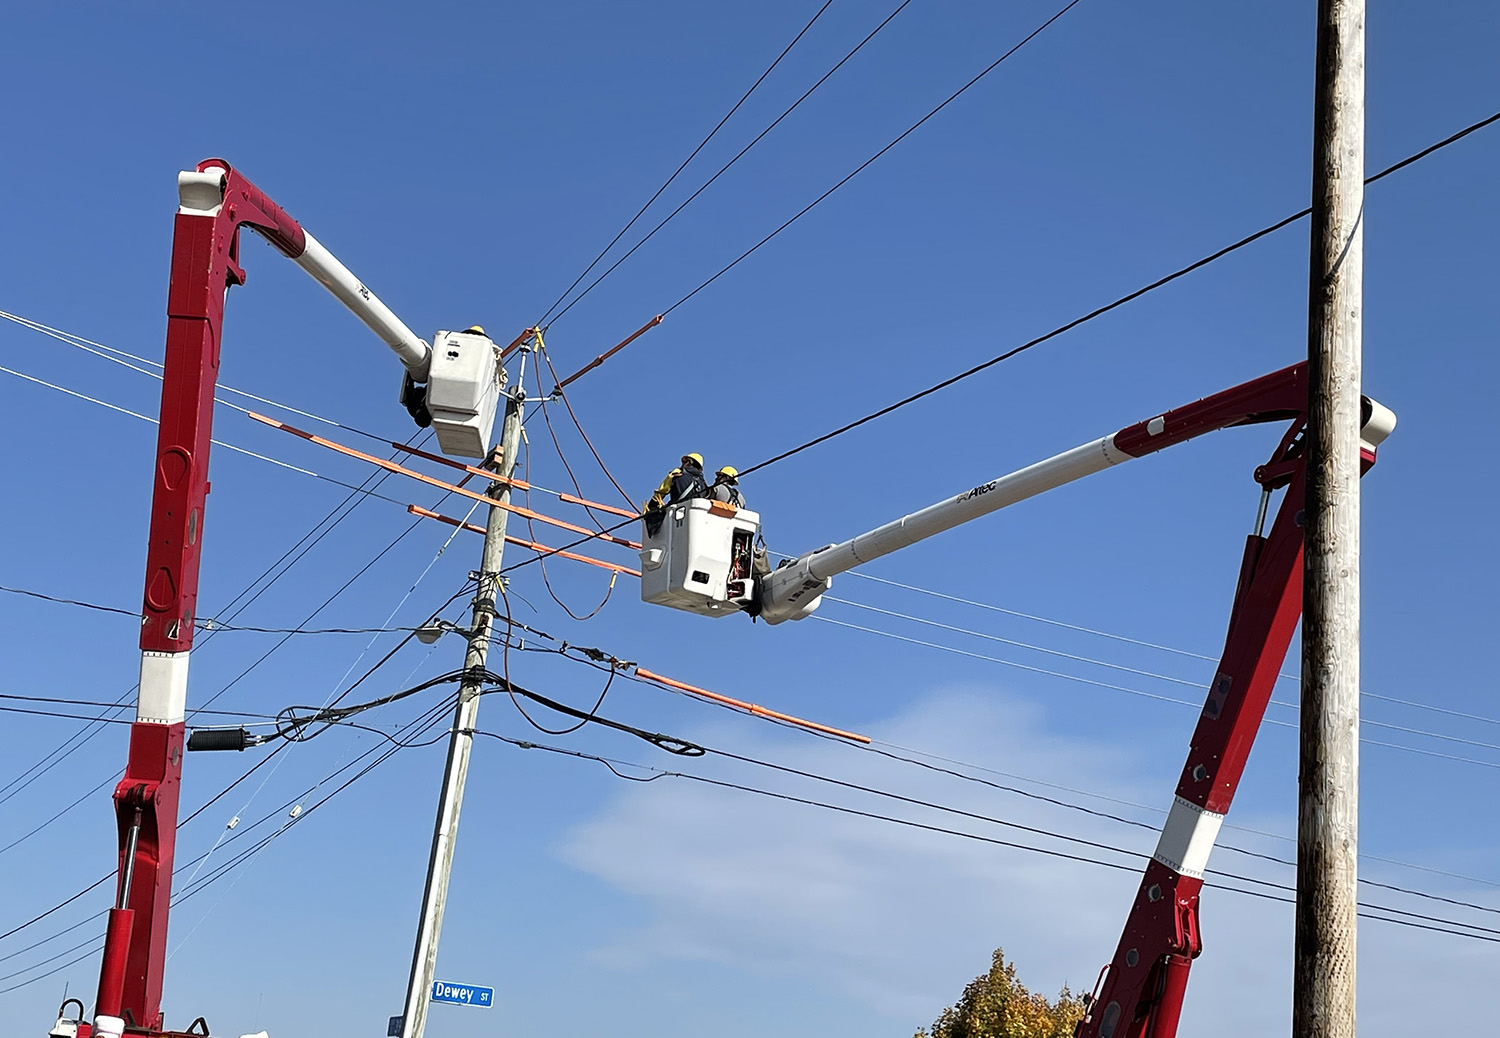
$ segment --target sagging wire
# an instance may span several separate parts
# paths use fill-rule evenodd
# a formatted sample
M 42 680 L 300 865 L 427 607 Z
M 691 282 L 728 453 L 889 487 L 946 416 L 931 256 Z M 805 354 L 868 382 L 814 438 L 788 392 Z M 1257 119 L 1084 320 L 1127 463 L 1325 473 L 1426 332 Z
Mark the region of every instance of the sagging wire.
M 562 402 L 580 436 L 602 471 L 625 501 L 628 506 L 634 508 L 635 504 L 631 496 L 613 476 L 581 424 L 564 391 L 564 382 L 559 377 L 538 332 L 539 356 L 546 364 L 554 382 L 554 388 L 548 399 L 556 399 Z
M 557 735 L 575 731 L 587 724 L 591 723 L 631 735 L 676 756 L 687 757 L 700 757 L 710 752 L 700 745 L 672 736 L 639 728 L 598 715 L 598 705 L 587 713 L 515 684 L 500 675 L 486 671 L 485 679 L 498 687 L 484 692 L 507 692 L 522 714 L 533 727 L 547 734 Z M 561 731 L 552 731 L 538 724 L 520 706 L 517 696 L 530 700 L 557 712 L 579 719 L 579 725 Z M 479 734 L 476 730 L 470 734 Z
M 422 630 L 427 629 L 426 625 L 410 632 L 342 692 L 319 707 L 301 705 L 286 707 L 276 713 L 274 731 L 261 735 L 247 735 L 244 746 L 255 746 L 280 738 L 287 743 L 305 742 L 336 725 L 354 727 L 390 738 L 383 731 L 366 726 L 349 724 L 348 719 L 355 715 L 408 697 L 435 685 L 460 679 L 464 675 L 462 671 L 451 672 L 373 700 L 342 707 L 337 705 L 384 666 Z M 438 623 L 441 613 L 473 586 L 473 580 L 466 580 L 459 590 L 434 611 L 432 623 Z M 219 729 L 204 727 L 194 731 L 213 731 Z M 310 732 L 314 726 L 322 726 Z
M 1083 863 L 1102 866 L 1125 872 L 1135 872 L 1139 866 L 1115 862 L 1061 850 L 1022 843 L 891 815 L 887 815 L 697 774 L 667 771 L 565 748 L 533 743 L 482 730 L 473 732 L 522 749 L 536 749 L 603 764 L 618 777 L 641 783 L 663 777 L 678 778 L 860 817 Z M 1451 919 L 1361 902 L 1359 915 L 1365 918 L 1492 943 L 1500 943 L 1500 931 Z M 1293 903 L 1294 887 L 1265 879 L 1215 870 L 1215 876 L 1285 892 L 1278 894 L 1232 886 L 1221 882 L 1211 882 L 1204 885 L 1265 900 Z M 1146 858 L 1145 853 L 1070 837 L 1048 831 L 1045 836 L 1072 841 L 1135 858 Z M 650 773 L 649 778 L 622 774 L 614 765 L 633 768 Z M 1371 910 L 1407 917 L 1399 918 L 1371 914 Z M 1432 923 L 1465 928 L 1460 930 L 1442 928 Z M 870 792 L 883 793 L 872 788 Z
M 629 507 L 634 508 L 634 501 L 613 476 L 603 462 L 579 424 L 558 383 L 558 378 L 542 337 L 542 329 L 535 332 L 536 351 L 540 360 L 546 363 L 554 382 L 554 388 L 550 395 L 541 397 L 541 413 L 557 452 L 578 495 L 582 496 L 584 492 L 566 457 L 550 419 L 548 404 L 555 400 L 562 401 L 601 470 L 622 496 Z M 602 526 L 590 511 L 591 518 L 595 518 L 596 525 Z
M 539 561 L 539 568 L 545 589 L 554 602 L 575 621 L 584 622 L 597 616 L 610 600 L 618 579 L 618 571 L 611 572 L 610 580 L 603 599 L 589 612 L 579 615 L 559 596 L 551 584 L 545 561 Z M 548 418 L 546 424 L 569 476 L 581 498 L 582 490 L 563 454 Z M 530 512 L 529 486 L 530 482 L 530 446 L 528 441 L 525 445 L 525 467 L 527 488 L 521 492 Z M 531 516 L 526 514 L 525 518 L 532 541 L 536 542 L 537 536 Z M 585 510 L 600 532 L 604 532 L 604 526 L 586 505 Z M 545 420 L 547 415 L 545 406 L 540 410 Z
M 579 615 L 559 596 L 551 584 L 545 561 L 540 561 L 539 566 L 544 586 L 555 603 L 574 620 L 584 622 L 597 616 L 610 601 L 618 579 L 618 572 L 612 572 L 608 586 L 602 600 L 589 612 Z M 584 491 L 566 456 L 551 420 L 547 405 L 551 398 L 543 397 L 538 408 L 558 456 L 580 500 L 584 498 Z M 523 362 L 525 353 L 534 350 L 553 372 L 554 382 L 557 374 L 546 354 L 542 328 L 533 328 L 530 344 L 522 344 Z M 525 487 L 521 493 L 530 512 L 531 460 L 529 439 L 525 443 Z M 600 533 L 606 532 L 604 524 L 585 503 L 584 510 Z M 606 468 L 605 474 L 626 499 L 627 503 L 633 508 L 634 504 Z M 527 514 L 526 520 L 531 540 L 535 542 L 537 537 L 532 518 Z M 554 389 L 554 396 L 561 395 Z
M 611 666 L 607 679 L 591 711 L 586 715 L 580 715 L 579 723 L 570 728 L 555 731 L 542 726 L 527 713 L 517 697 L 517 692 L 510 679 L 510 665 L 511 637 L 514 624 L 511 619 L 512 614 L 505 579 L 497 580 L 497 588 L 504 603 L 506 624 L 501 646 L 502 674 L 498 679 L 509 693 L 512 703 L 531 726 L 549 735 L 569 734 L 578 730 L 595 718 L 613 684 L 616 668 Z M 568 647 L 565 641 L 557 651 L 565 655 Z M 541 635 L 552 641 L 551 635 Z M 571 712 L 570 708 L 561 712 Z
M 375 699 L 342 707 L 330 706 L 316 708 L 307 706 L 287 706 L 277 712 L 277 729 L 262 738 L 266 740 L 280 738 L 292 743 L 309 741 L 329 728 L 343 723 L 355 715 L 399 701 L 439 685 L 459 682 L 464 678 L 464 672 L 460 670 L 447 672 L 417 684 Z M 313 731 L 308 730 L 315 725 L 320 727 Z

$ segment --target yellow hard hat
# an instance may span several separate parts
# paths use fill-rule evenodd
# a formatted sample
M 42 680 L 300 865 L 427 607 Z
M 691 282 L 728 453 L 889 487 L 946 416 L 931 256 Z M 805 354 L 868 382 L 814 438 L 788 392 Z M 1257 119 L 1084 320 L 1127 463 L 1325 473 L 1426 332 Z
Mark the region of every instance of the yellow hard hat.
M 701 468 L 703 465 L 703 458 L 701 454 L 695 452 L 683 455 L 681 459 L 685 462 L 690 460 L 696 463 Z
M 469 327 L 466 331 L 467 333 L 484 335 L 485 332 L 482 326 L 476 324 Z
M 734 480 L 738 475 L 738 471 L 733 466 L 724 465 L 717 471 L 716 475 L 728 477 Z

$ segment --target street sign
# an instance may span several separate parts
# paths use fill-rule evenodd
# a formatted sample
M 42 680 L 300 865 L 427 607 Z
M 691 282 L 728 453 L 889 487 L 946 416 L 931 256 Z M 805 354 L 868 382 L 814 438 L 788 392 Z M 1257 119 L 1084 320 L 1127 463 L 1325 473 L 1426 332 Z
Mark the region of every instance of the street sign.
M 439 981 L 433 981 L 430 1001 L 437 1002 L 491 1008 L 493 1004 L 494 988 Z
M 404 1020 L 404 1016 L 399 1015 L 389 1018 L 388 1025 L 387 1038 L 400 1038 Z

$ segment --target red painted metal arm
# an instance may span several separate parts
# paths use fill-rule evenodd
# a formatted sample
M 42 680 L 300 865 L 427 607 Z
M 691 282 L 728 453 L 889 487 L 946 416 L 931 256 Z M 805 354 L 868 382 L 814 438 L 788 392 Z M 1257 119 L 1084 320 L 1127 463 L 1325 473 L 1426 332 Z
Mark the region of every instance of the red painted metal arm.
M 1306 362 L 1301 362 L 1167 412 L 1155 418 L 1126 427 L 1114 434 L 1113 445 L 1117 449 L 1136 458 L 1217 430 L 1241 425 L 1296 420 L 1305 413 L 1308 400 Z
M 1199 901 L 1204 871 L 1219 828 L 1232 803 L 1301 613 L 1304 533 L 1304 410 L 1290 405 L 1306 400 L 1305 365 L 1298 365 L 1120 432 L 1116 445 L 1145 454 L 1212 428 L 1292 417 L 1291 424 L 1271 460 L 1254 473 L 1264 492 L 1287 488 L 1268 536 L 1253 535 L 1247 541 L 1224 650 L 1190 743 L 1190 747 L 1155 854 L 1145 870 L 1113 960 L 1106 969 L 1087 1016 L 1077 1027 L 1076 1038 L 1175 1038 L 1192 961 L 1200 954 Z M 1384 420 L 1370 424 L 1362 454 L 1365 472 L 1375 462 L 1374 447 L 1391 428 Z M 1367 402 L 1367 418 L 1380 408 Z
M 1077 1031 L 1079 1038 L 1170 1038 L 1175 1035 L 1190 966 L 1201 950 L 1198 907 L 1204 867 L 1223 815 L 1228 811 L 1301 612 L 1303 495 L 1299 464 L 1268 536 L 1248 538 L 1223 654 L 1194 733 L 1170 813 L 1153 859 L 1147 865 L 1114 956 L 1087 1017 Z
M 214 212 L 179 212 L 174 229 L 163 386 L 143 606 L 141 687 L 136 721 L 132 727 L 126 773 L 114 792 L 120 846 L 118 898 L 107 932 L 96 1017 L 122 1017 L 135 1028 L 150 1031 L 161 1029 L 161 998 L 183 745 L 186 680 L 193 635 L 208 478 L 211 428 L 225 295 L 230 286 L 245 282 L 238 261 L 240 225 L 252 226 L 288 256 L 301 254 L 304 238 L 302 227 L 227 163 L 214 159 L 199 164 L 198 172 L 223 169 L 223 204 Z

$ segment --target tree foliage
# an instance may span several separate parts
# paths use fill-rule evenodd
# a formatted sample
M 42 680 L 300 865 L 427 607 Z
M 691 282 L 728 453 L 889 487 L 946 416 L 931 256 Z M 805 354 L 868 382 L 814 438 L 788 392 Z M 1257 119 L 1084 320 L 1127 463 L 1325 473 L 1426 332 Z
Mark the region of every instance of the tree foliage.
M 1072 1038 L 1075 1026 L 1084 1013 L 1084 1001 L 1064 986 L 1055 1002 L 1049 1002 L 1044 996 L 1032 993 L 1017 980 L 1015 965 L 1005 962 L 1002 949 L 995 949 L 989 971 L 968 984 L 957 1003 L 944 1010 L 929 1030 L 919 1030 L 913 1038 Z

